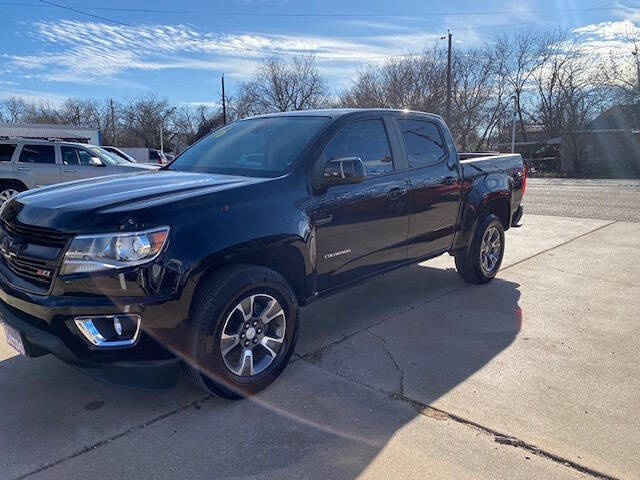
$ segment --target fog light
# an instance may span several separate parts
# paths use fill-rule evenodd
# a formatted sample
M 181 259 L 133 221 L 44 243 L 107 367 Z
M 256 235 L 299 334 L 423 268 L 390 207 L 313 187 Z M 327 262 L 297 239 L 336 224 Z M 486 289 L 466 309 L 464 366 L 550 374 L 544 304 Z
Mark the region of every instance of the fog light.
M 123 331 L 121 322 L 119 318 L 118 317 L 114 317 L 113 321 L 113 325 L 115 332 L 118 336 L 122 336 Z
M 139 336 L 141 324 L 141 316 L 134 314 L 122 314 L 118 315 L 90 316 L 74 318 L 74 323 L 81 334 L 92 344 L 98 347 L 122 347 L 132 345 L 136 342 Z

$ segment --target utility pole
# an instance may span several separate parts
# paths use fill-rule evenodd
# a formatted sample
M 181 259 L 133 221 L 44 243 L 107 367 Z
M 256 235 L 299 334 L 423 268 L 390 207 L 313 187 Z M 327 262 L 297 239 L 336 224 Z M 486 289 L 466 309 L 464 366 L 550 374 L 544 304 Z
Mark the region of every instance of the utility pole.
M 634 50 L 632 54 L 635 58 L 636 67 L 637 73 L 637 83 L 636 88 L 639 92 L 640 90 L 640 58 L 638 50 L 638 46 L 636 42 L 634 40 Z
M 516 121 L 518 113 L 515 104 L 516 101 L 514 97 L 514 107 L 512 123 L 512 128 L 511 149 L 511 153 L 515 153 L 515 149 L 516 129 Z
M 448 53 L 447 76 L 447 92 L 446 115 L 446 121 L 448 122 L 450 121 L 451 105 L 451 81 L 452 59 L 452 35 L 448 29 Z
M 117 147 L 117 143 L 115 131 L 115 119 L 113 101 L 114 100 L 110 99 L 110 106 L 112 129 L 112 137 L 113 145 Z
M 446 108 L 445 119 L 448 123 L 450 119 L 451 109 L 451 98 L 452 94 L 451 87 L 452 56 L 452 34 L 449 29 L 446 36 L 440 37 L 441 40 L 447 39 L 448 41 L 447 69 L 447 95 Z
M 163 146 L 163 130 L 164 118 L 163 121 L 160 127 L 160 149 L 162 153 L 164 153 Z
M 226 120 L 226 103 L 225 94 L 224 77 L 224 73 L 222 76 L 222 99 L 223 119 L 223 125 L 226 125 L 227 121 Z

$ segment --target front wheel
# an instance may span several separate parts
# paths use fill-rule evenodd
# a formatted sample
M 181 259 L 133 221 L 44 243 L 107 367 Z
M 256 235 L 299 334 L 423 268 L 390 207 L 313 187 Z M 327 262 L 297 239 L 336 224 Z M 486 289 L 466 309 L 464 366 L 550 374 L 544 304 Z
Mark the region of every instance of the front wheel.
M 237 265 L 217 271 L 200 286 L 194 298 L 191 311 L 192 330 L 188 369 L 198 384 L 208 391 L 226 398 L 237 399 L 254 394 L 270 385 L 285 368 L 294 350 L 297 337 L 298 306 L 295 294 L 287 282 L 279 273 L 263 267 L 244 265 Z
M 455 256 L 455 264 L 459 275 L 465 280 L 472 283 L 481 284 L 487 283 L 495 277 L 500 267 L 504 253 L 505 238 L 503 225 L 499 218 L 492 214 L 488 214 L 479 223 L 470 246 L 467 250 L 459 253 Z
M 14 196 L 23 191 L 19 187 L 11 186 L 7 185 L 7 186 L 0 187 L 0 207 Z

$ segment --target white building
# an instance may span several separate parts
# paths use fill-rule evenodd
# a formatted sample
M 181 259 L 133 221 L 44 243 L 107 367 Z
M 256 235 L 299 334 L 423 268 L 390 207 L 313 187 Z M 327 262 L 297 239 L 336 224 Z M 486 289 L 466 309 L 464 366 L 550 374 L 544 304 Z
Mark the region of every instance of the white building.
M 99 129 L 73 125 L 41 124 L 0 123 L 0 137 L 19 137 L 45 139 L 54 138 L 68 141 L 72 141 L 97 145 L 101 145 L 101 135 Z

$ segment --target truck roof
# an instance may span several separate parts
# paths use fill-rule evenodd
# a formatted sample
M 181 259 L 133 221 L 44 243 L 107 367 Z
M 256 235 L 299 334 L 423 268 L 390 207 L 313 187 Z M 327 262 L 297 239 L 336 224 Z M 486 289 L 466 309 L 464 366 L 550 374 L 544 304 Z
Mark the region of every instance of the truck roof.
M 303 110 L 283 112 L 278 112 L 248 117 L 249 118 L 265 118 L 279 116 L 321 116 L 330 117 L 334 119 L 345 115 L 365 112 L 376 113 L 392 113 L 405 114 L 410 113 L 415 114 L 419 114 L 436 118 L 440 118 L 438 115 L 430 113 L 409 110 L 382 108 L 343 108 L 339 109 L 323 109 Z

